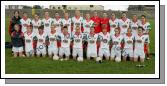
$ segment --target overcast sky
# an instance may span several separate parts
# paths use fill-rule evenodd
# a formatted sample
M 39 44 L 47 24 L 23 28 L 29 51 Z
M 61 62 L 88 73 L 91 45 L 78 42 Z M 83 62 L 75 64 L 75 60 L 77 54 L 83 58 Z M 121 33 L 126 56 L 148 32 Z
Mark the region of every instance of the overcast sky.
M 128 7 L 128 5 L 102 5 L 104 6 L 104 10 L 109 10 L 107 9 L 116 10 L 126 11 Z M 44 8 L 49 8 L 49 6 L 44 6 Z

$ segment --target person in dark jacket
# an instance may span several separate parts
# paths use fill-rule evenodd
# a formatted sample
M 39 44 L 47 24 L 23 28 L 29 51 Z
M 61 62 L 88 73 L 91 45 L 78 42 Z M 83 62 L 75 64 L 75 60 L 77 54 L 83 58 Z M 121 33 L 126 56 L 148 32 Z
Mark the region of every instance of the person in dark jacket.
M 24 36 L 20 29 L 20 28 L 19 24 L 15 24 L 14 26 L 14 30 L 11 34 L 11 38 L 12 44 L 13 45 L 12 50 L 14 54 L 14 57 L 17 57 L 19 54 L 19 57 L 25 56 L 23 54 L 23 36 Z
M 19 11 L 14 11 L 14 16 L 11 18 L 8 30 L 10 37 L 11 35 L 11 34 L 14 30 L 14 26 L 15 24 L 19 24 L 21 27 L 20 23 L 21 24 L 20 20 L 21 18 L 19 15 Z

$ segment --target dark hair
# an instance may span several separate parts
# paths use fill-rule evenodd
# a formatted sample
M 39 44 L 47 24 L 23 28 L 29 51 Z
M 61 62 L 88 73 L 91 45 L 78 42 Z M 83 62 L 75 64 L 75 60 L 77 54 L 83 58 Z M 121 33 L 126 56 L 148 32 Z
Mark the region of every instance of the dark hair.
M 19 11 L 17 9 L 16 11 L 15 9 L 14 14 L 17 12 L 19 15 Z
M 38 13 L 33 14 L 39 16 L 39 13 Z
M 65 28 L 67 28 L 67 26 L 62 27 Z
M 139 26 L 138 29 L 138 30 L 141 29 L 143 30 L 143 27 Z
M 27 14 L 27 12 L 23 12 L 23 14 Z
M 146 16 L 144 15 L 142 15 L 140 16 L 146 18 Z
M 44 25 L 42 25 L 38 27 L 38 29 L 42 29 L 43 30 L 44 29 Z

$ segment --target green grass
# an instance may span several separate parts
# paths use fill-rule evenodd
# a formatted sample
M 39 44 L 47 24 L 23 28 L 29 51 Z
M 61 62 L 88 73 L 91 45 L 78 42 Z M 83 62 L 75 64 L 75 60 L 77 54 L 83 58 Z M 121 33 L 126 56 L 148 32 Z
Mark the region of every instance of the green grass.
M 65 61 L 54 61 L 51 59 L 47 57 L 43 58 L 31 57 L 33 58 L 12 58 L 11 49 L 5 49 L 5 73 L 8 74 L 154 74 L 155 72 L 155 58 L 154 54 L 152 55 L 152 59 L 150 60 L 146 60 L 145 63 L 146 66 L 143 68 L 139 68 L 134 65 L 139 64 L 139 62 L 135 63 L 130 61 L 117 63 L 116 62 L 108 61 L 103 61 L 103 63 L 101 64 L 99 64 L 92 60 L 88 61 L 89 60 L 84 60 L 84 62 L 78 62 L 73 60 Z M 151 41 L 150 45 L 150 49 L 151 53 L 156 53 L 155 52 L 155 36 L 154 31 L 155 33 L 154 24 L 154 20 L 150 20 L 152 31 L 151 29 L 150 38 Z M 9 22 L 9 18 L 6 18 L 5 42 L 10 41 L 10 39 L 9 35 L 7 31 Z

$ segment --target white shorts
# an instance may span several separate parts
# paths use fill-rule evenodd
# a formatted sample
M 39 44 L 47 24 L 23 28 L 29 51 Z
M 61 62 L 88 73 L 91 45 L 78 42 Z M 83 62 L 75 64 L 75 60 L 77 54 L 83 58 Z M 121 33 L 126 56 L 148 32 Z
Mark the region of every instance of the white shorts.
M 134 58 L 139 58 L 137 57 L 144 58 L 145 58 L 145 55 L 144 50 L 140 50 L 136 49 L 134 51 Z
M 26 47 L 25 45 L 25 52 L 29 52 L 27 53 L 32 52 L 34 52 L 34 50 L 32 46 L 27 47 L 29 46 Z
M 36 50 L 36 54 L 39 55 L 41 54 L 46 55 L 46 47 L 44 46 L 41 48 L 37 47 Z
M 149 45 L 150 41 L 149 35 L 143 35 L 146 37 L 148 43 Z
M 79 57 L 83 57 L 83 48 L 73 48 L 73 55 L 75 58 L 78 54 Z
M 99 57 L 103 57 L 104 54 L 105 57 L 109 57 L 110 55 L 109 48 L 99 48 Z
M 97 57 L 97 48 L 87 48 L 87 57 Z
M 112 47 L 111 52 L 111 56 L 112 58 L 117 57 L 121 58 L 121 50 L 116 50 L 115 48 L 113 49 Z
M 12 47 L 12 51 L 15 52 L 23 52 L 23 47 Z
M 70 56 L 70 48 L 68 47 L 61 47 L 59 51 L 59 55 L 61 56 L 65 55 L 66 56 Z
M 48 54 L 51 55 L 53 54 L 56 55 L 58 54 L 58 48 L 54 47 L 48 47 Z
M 135 56 L 134 55 L 133 49 L 124 49 L 122 55 L 123 56 L 127 57 L 127 56 L 131 57 Z

